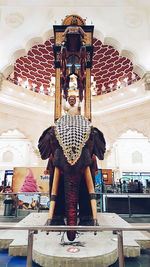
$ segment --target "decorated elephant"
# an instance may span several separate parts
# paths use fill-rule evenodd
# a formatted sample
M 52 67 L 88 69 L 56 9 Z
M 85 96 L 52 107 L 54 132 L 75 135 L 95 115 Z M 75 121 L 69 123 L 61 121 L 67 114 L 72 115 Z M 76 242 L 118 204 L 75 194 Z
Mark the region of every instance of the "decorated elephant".
M 95 182 L 96 160 L 96 155 L 101 161 L 104 157 L 105 149 L 105 140 L 101 131 L 96 128 L 91 126 L 89 120 L 80 115 L 71 116 L 66 115 L 57 120 L 55 126 L 52 126 L 45 130 L 39 140 L 38 146 L 42 159 L 48 159 L 47 171 L 50 173 L 50 208 L 47 223 L 53 225 L 62 225 L 66 224 L 70 226 L 81 225 L 97 225 L 97 216 L 96 197 L 94 189 Z M 68 240 L 73 241 L 75 238 L 76 232 L 71 230 L 67 232 Z

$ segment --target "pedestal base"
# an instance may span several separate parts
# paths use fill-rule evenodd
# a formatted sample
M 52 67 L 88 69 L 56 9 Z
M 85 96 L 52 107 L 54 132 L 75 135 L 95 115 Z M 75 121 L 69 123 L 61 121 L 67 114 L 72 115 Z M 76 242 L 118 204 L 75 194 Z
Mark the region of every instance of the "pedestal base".
M 34 235 L 33 256 L 33 260 L 40 265 L 46 267 L 52 266 L 55 267 L 90 267 L 95 267 L 99 266 L 104 267 L 108 266 L 112 264 L 116 261 L 118 257 L 117 246 L 117 236 L 110 231 L 97 232 L 95 236 L 93 232 L 80 232 L 78 237 L 72 242 L 67 240 L 66 234 L 64 234 L 64 239 L 62 240 L 63 233 L 55 232 L 51 232 L 47 236 L 45 232 L 40 232 Z M 16 231 L 13 230 L 9 231 L 3 231 L 0 236 L 0 248 L 9 248 L 9 255 L 16 255 L 25 256 L 27 253 L 27 231 Z M 124 253 L 125 257 L 136 257 L 140 255 L 140 246 L 146 248 L 150 248 L 150 239 L 144 235 L 140 232 L 125 232 L 123 236 L 124 244 Z M 98 216 L 99 225 L 112 226 L 128 226 L 129 224 L 117 215 L 112 213 L 99 213 Z M 22 225 L 44 225 L 47 219 L 47 213 L 35 213 L 29 215 L 17 224 Z

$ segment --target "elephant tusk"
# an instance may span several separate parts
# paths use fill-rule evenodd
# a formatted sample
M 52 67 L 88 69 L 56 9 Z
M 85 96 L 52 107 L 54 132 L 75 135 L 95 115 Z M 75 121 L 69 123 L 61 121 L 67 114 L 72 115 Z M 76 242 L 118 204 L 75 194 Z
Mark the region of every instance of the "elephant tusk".
M 58 189 L 59 180 L 60 176 L 60 170 L 56 167 L 55 166 L 54 175 L 52 186 L 51 195 L 50 206 L 48 216 L 48 220 L 52 220 L 55 208 L 57 195 Z
M 88 192 L 90 196 L 91 207 L 92 211 L 93 219 L 96 223 L 97 219 L 97 208 L 96 197 L 94 187 L 93 181 L 91 173 L 89 166 L 88 165 L 85 169 L 85 178 L 88 191 Z

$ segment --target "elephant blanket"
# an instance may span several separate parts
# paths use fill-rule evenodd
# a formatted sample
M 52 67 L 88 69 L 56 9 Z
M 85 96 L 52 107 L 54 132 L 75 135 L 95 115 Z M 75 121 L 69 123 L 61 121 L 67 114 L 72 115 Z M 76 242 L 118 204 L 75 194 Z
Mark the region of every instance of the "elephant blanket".
M 82 152 L 82 149 L 89 138 L 89 136 L 91 132 L 91 127 L 90 122 L 86 118 L 81 115 L 76 115 L 72 116 L 66 115 L 57 120 L 55 128 L 55 134 L 60 146 L 62 147 L 63 151 L 64 154 L 67 160 L 70 165 L 74 165 L 78 160 L 79 159 Z

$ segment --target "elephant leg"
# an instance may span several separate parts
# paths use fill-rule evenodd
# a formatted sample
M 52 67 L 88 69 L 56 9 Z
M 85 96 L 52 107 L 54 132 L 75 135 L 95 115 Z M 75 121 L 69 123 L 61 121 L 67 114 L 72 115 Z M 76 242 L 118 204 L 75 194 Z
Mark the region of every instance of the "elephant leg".
M 85 172 L 85 178 L 88 191 L 89 195 L 90 195 L 90 199 L 92 212 L 94 223 L 95 224 L 97 224 L 97 208 L 96 197 L 94 187 L 93 181 L 90 169 L 89 167 L 86 167 Z
M 55 208 L 57 195 L 58 189 L 59 180 L 60 176 L 60 171 L 56 166 L 54 172 L 53 185 L 52 183 L 51 197 L 50 206 L 48 216 L 48 221 L 50 222 L 52 220 Z

